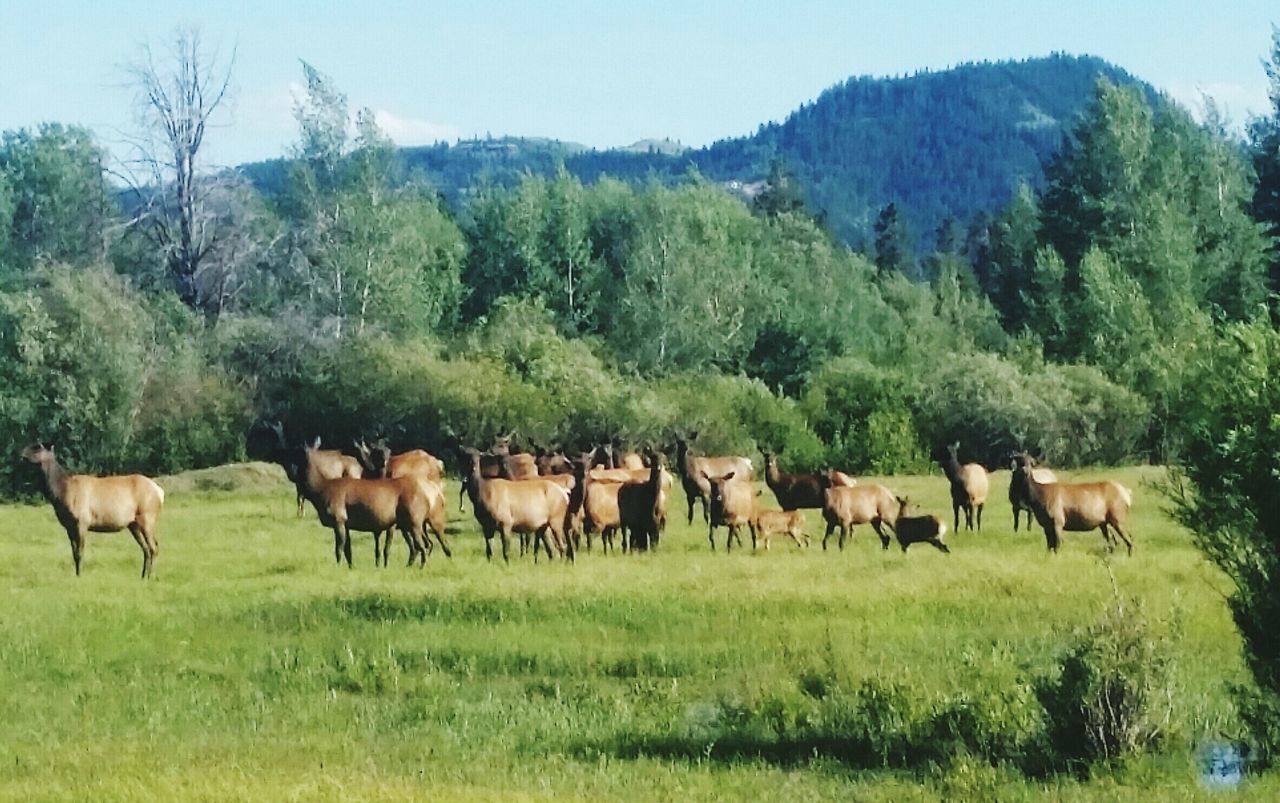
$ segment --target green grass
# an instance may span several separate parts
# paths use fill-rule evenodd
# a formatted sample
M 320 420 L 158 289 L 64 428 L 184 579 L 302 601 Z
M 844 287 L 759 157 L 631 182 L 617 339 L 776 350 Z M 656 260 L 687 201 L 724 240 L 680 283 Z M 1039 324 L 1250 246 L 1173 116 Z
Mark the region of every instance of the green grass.
M 972 758 L 875 768 L 828 745 L 754 745 L 731 727 L 733 712 L 771 704 L 784 719 L 807 700 L 802 688 L 827 672 L 849 689 L 871 680 L 923 702 L 969 700 L 993 717 L 1016 717 L 1033 678 L 1048 671 L 1074 630 L 1094 621 L 1113 594 L 1099 534 L 1069 534 L 1059 556 L 1047 556 L 1041 532 L 1012 534 L 1005 473 L 996 476 L 983 534 L 948 534 L 950 557 L 923 546 L 884 552 L 866 526 L 843 553 L 776 540 L 770 553 L 709 551 L 703 525 L 684 526 L 682 498 L 673 499 L 672 527 L 655 555 L 615 557 L 584 553 L 574 566 L 522 560 L 487 565 L 471 513 L 456 515 L 456 483 L 449 488 L 456 557 L 433 556 L 426 570 L 373 567 L 371 538 L 357 534 L 354 572 L 333 564 L 331 535 L 309 515 L 295 518 L 292 488 L 270 473 L 238 470 L 170 483 L 155 582 L 140 582 L 140 555 L 128 533 L 91 536 L 83 578 L 74 578 L 66 540 L 46 506 L 8 506 L 0 515 L 0 795 L 8 799 L 657 799 L 690 798 L 925 800 L 942 799 L 1176 800 L 1215 797 L 1201 787 L 1192 754 L 1196 743 L 1238 731 L 1228 687 L 1247 678 L 1222 594 L 1229 586 L 1162 512 L 1155 468 L 1087 472 L 1119 479 L 1136 490 L 1134 556 L 1109 558 L 1118 588 L 1139 600 L 1149 618 L 1176 633 L 1172 735 L 1160 753 L 1087 779 L 1058 775 L 1034 777 Z M 936 513 L 945 510 L 946 481 L 936 476 L 893 478 L 886 483 Z M 1280 784 L 1268 776 L 1252 779 L 1234 798 L 1276 799 Z M 809 531 L 820 537 L 820 515 L 809 511 Z M 392 561 L 407 557 L 399 541 Z

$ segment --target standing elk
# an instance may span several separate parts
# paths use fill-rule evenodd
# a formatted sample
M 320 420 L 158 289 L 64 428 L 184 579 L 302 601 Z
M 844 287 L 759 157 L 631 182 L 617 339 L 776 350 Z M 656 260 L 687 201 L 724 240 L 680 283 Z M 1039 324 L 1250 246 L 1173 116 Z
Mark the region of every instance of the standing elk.
M 621 527 L 623 531 L 624 547 L 628 546 L 632 549 L 648 550 L 657 545 L 665 523 L 668 480 L 663 467 L 663 457 L 659 454 L 647 452 L 650 467 L 645 481 L 624 483 L 619 488 L 618 499 Z
M 883 529 L 885 524 L 894 529 L 899 509 L 898 499 L 889 489 L 879 484 L 850 486 L 837 485 L 838 479 L 829 471 L 820 475 L 825 493 L 823 515 L 827 525 L 823 540 L 823 549 L 826 550 L 829 537 L 838 527 L 840 531 L 838 545 L 842 551 L 846 537 L 852 537 L 852 527 L 858 524 L 869 523 L 878 535 L 884 549 L 888 549 L 890 539 Z
M 981 531 L 982 513 L 989 490 L 989 478 L 985 468 L 977 463 L 961 464 L 958 459 L 959 442 L 937 451 L 936 457 L 949 482 L 953 508 L 955 532 L 959 532 L 959 512 L 964 510 L 967 529 L 973 531 L 976 510 L 977 530 Z
M 806 524 L 804 515 L 800 510 L 778 511 L 756 509 L 755 525 L 752 529 L 753 541 L 753 551 L 756 547 L 757 538 L 763 542 L 764 548 L 768 551 L 772 535 L 784 534 L 791 538 L 798 546 L 808 547 L 811 541 L 805 531 Z
M 1011 474 L 1008 495 L 1013 513 L 1014 533 L 1018 532 L 1020 524 L 1020 513 L 1025 510 L 1027 530 L 1031 531 L 1033 522 L 1033 511 L 1029 497 L 1029 490 L 1024 478 L 1020 476 L 1018 458 L 1023 456 L 1032 469 L 1032 477 L 1041 484 L 1057 483 L 1057 478 L 1054 472 L 1048 468 L 1037 466 L 1035 459 L 1024 453 L 1010 455 L 1012 473 Z
M 156 482 L 142 475 L 104 476 L 66 474 L 58 462 L 52 445 L 47 446 L 37 443 L 22 449 L 21 456 L 40 467 L 44 480 L 42 489 L 46 498 L 53 506 L 57 519 L 66 531 L 70 541 L 76 576 L 81 574 L 83 550 L 89 532 L 114 532 L 127 528 L 143 552 L 142 579 L 151 578 L 158 550 L 157 520 L 164 502 L 164 491 Z
M 451 557 L 452 553 L 445 536 L 445 501 L 440 485 L 420 477 L 410 476 L 396 478 L 324 477 L 311 462 L 320 450 L 312 446 L 304 450 L 304 493 L 315 509 L 322 524 L 333 529 L 335 561 L 340 563 L 345 559 L 349 569 L 353 566 L 350 531 L 370 532 L 374 537 L 375 565 L 388 565 L 392 529 L 399 528 L 409 550 L 408 567 L 418 560 L 424 566 L 430 543 L 426 534 L 427 527 L 434 533 L 446 555 Z
M 735 538 L 742 547 L 740 528 L 745 526 L 752 530 L 753 545 L 756 539 L 755 528 L 755 506 L 756 492 L 749 478 L 741 479 L 733 470 L 724 475 L 714 477 L 703 472 L 701 476 L 709 488 L 709 542 L 714 553 L 714 529 L 719 526 L 727 526 L 726 552 L 730 551 Z
M 1133 546 L 1130 535 L 1126 533 L 1128 516 L 1132 505 L 1132 493 L 1130 489 L 1114 481 L 1082 483 L 1040 483 L 1034 478 L 1033 461 L 1023 453 L 1015 458 L 1015 475 L 1024 485 L 1031 509 L 1046 535 L 1047 548 L 1052 552 L 1058 552 L 1061 534 L 1065 531 L 1084 532 L 1100 528 L 1106 547 L 1115 548 L 1110 532 L 1112 528 L 1126 545 L 1128 554 L 1132 554 Z
M 565 531 L 570 493 L 559 483 L 547 479 L 511 480 L 503 478 L 487 478 L 483 475 L 481 453 L 477 450 L 464 447 L 463 451 L 470 460 L 464 486 L 472 502 L 475 516 L 481 527 L 485 540 L 487 559 L 492 560 L 492 539 L 495 533 L 500 534 L 504 562 L 509 562 L 510 534 L 532 535 L 535 561 L 540 541 L 550 558 L 554 557 L 552 550 L 553 541 L 559 554 L 573 561 L 574 555 L 572 543 L 566 539 Z
M 687 439 L 678 437 L 676 441 L 677 461 L 677 468 L 680 474 L 688 505 L 688 523 L 692 525 L 694 501 L 701 500 L 704 521 L 709 521 L 710 497 L 710 484 L 706 477 L 711 476 L 724 476 L 732 472 L 741 481 L 749 483 L 752 478 L 753 466 L 749 459 L 741 457 L 696 457 L 689 454 L 689 443 L 696 440 L 698 432 L 690 432 Z
M 819 509 L 823 507 L 825 497 L 819 474 L 783 473 L 779 471 L 776 455 L 766 450 L 763 454 L 765 461 L 765 477 L 766 483 L 774 494 L 780 507 L 785 511 L 801 509 Z M 853 486 L 857 481 L 842 472 L 832 471 L 836 484 L 842 486 Z
M 278 444 L 274 460 L 281 465 L 295 485 L 298 517 L 303 514 L 307 485 L 321 479 L 358 478 L 363 477 L 364 469 L 360 460 L 339 450 L 319 450 L 321 439 L 317 436 L 311 444 L 298 448 L 290 447 L 287 443 L 282 424 L 278 421 L 269 425 L 277 438 Z
M 944 553 L 951 553 L 943 541 L 946 531 L 945 523 L 938 515 L 906 516 L 909 503 L 908 498 L 898 497 L 899 511 L 894 526 L 896 538 L 905 554 L 909 545 L 916 543 L 928 543 Z
M 366 477 L 396 478 L 408 476 L 416 476 L 438 483 L 442 481 L 444 474 L 444 463 L 423 449 L 416 449 L 394 455 L 384 440 L 380 439 L 370 446 L 363 440 L 354 442 L 354 446 Z

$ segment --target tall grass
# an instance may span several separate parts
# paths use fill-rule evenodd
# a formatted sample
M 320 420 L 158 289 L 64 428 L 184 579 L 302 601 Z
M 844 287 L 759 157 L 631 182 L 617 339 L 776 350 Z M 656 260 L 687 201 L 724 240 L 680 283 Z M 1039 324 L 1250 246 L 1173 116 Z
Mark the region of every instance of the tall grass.
M 331 537 L 309 514 L 295 518 L 292 487 L 250 471 L 251 487 L 225 491 L 218 477 L 174 486 L 162 522 L 156 582 L 138 582 L 139 551 L 127 534 L 91 536 L 83 578 L 73 577 L 66 539 L 44 506 L 10 506 L 0 512 L 0 679 L 0 797 L 16 799 L 398 799 L 851 798 L 881 800 L 952 798 L 1167 799 L 1202 795 L 1192 756 L 1197 743 L 1238 732 L 1227 687 L 1247 679 L 1223 597 L 1225 579 L 1201 559 L 1148 484 L 1158 470 L 1095 471 L 1136 488 L 1134 557 L 1105 555 L 1099 534 L 1068 535 L 1061 555 L 1047 556 L 1042 533 L 1014 535 L 1004 495 L 994 492 L 982 534 L 949 534 L 952 556 L 921 548 L 883 552 L 866 527 L 844 551 L 794 548 L 709 553 L 702 523 L 684 525 L 682 500 L 673 500 L 670 531 L 656 554 L 616 558 L 584 553 L 576 564 L 487 563 L 472 517 L 456 517 L 456 485 L 449 487 L 456 557 L 433 556 L 426 569 L 374 569 L 370 538 L 357 535 L 356 568 L 351 572 L 332 562 Z M 1154 626 L 1173 633 L 1173 715 L 1159 753 L 1084 779 L 1036 771 L 1033 758 L 1045 726 L 1032 689 L 1077 632 L 1095 620 L 1115 595 L 1104 562 Z M 886 484 L 948 518 L 946 481 L 937 476 L 890 478 Z M 1279 785 L 1263 777 L 1248 791 L 1274 798 Z M 820 515 L 809 511 L 809 530 L 820 536 Z

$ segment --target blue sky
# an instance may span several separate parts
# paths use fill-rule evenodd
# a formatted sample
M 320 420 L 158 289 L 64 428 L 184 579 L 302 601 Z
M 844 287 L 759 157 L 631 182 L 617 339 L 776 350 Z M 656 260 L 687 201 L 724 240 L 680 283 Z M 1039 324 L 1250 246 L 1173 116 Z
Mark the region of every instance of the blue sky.
M 1280 23 L 1280 3 L 1251 0 L 1228 2 L 933 2 L 634 2 L 336 2 L 288 0 L 142 2 L 138 0 L 0 0 L 0 131 L 52 120 L 90 125 L 108 142 L 131 125 L 130 96 L 120 67 L 147 41 L 161 49 L 176 25 L 197 25 L 208 44 L 237 52 L 234 106 L 209 137 L 211 156 L 221 164 L 279 155 L 296 138 L 291 110 L 304 58 L 332 76 L 354 107 L 371 107 L 394 140 L 406 145 L 487 133 L 549 136 L 604 147 L 666 135 L 693 146 L 753 131 L 760 122 L 779 118 L 848 75 L 898 75 L 970 61 L 1020 58 L 1060 51 L 1101 55 L 1190 105 L 1203 89 L 1218 98 L 1237 122 L 1266 108 L 1266 80 L 1260 61 L 1269 51 L 1272 23 Z

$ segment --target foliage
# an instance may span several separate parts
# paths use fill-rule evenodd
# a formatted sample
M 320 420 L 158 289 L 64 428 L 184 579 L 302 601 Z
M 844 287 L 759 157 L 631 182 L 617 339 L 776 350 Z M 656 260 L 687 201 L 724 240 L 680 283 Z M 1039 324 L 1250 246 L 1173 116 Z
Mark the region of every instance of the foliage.
M 109 241 L 109 229 L 120 212 L 104 172 L 106 155 L 89 130 L 47 122 L 34 131 L 27 129 L 5 132 L 0 140 L 0 240 L 0 267 L 7 261 L 10 268 L 28 268 L 39 260 L 82 264 L 103 259 Z
M 103 473 L 127 469 L 153 471 L 212 464 L 237 457 L 250 412 L 243 393 L 192 349 L 191 329 L 166 334 L 147 301 L 108 268 L 98 266 L 82 269 L 50 265 L 34 270 L 18 290 L 0 295 L 0 421 L 0 450 L 11 456 L 25 444 L 38 439 L 55 444 L 74 469 Z M 29 466 L 16 473 L 14 463 L 4 462 L 0 479 L 5 493 L 33 486 Z
M 1185 435 L 1183 466 L 1187 485 L 1175 484 L 1172 489 L 1178 518 L 1191 529 L 1201 550 L 1232 580 L 1235 590 L 1228 603 L 1243 639 L 1244 653 L 1257 687 L 1245 699 L 1245 714 L 1269 760 L 1273 760 L 1280 749 L 1280 641 L 1273 626 L 1280 608 L 1275 579 L 1280 573 L 1280 415 L 1280 388 L 1275 379 L 1280 368 L 1280 334 L 1265 324 L 1231 326 L 1195 364 L 1180 406 Z
M 1035 691 L 1046 712 L 1047 737 L 1056 761 L 1078 771 L 1095 762 L 1115 762 L 1155 748 L 1166 735 L 1171 712 L 1173 682 L 1169 641 L 1152 633 L 1136 601 L 1116 598 L 1095 624 L 1079 635 L 1061 658 L 1059 675 L 1038 680 Z

